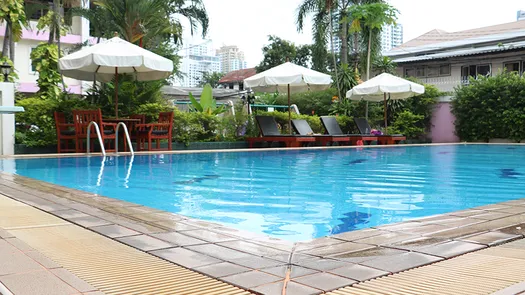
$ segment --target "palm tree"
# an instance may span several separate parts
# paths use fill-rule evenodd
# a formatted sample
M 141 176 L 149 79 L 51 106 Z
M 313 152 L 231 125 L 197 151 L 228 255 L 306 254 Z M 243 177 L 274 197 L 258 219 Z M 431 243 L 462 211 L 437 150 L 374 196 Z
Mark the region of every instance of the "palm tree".
M 13 63 L 15 59 L 15 53 L 14 44 L 20 40 L 22 36 L 23 28 L 27 26 L 28 24 L 25 13 L 23 0 L 3 0 L 0 4 L 0 22 L 5 21 L 6 25 L 6 30 L 5 30 L 3 46 L 1 55 L 9 58 Z
M 173 39 L 175 43 L 180 43 L 182 39 L 182 26 L 176 15 L 182 16 L 188 19 L 190 23 L 190 29 L 192 34 L 200 25 L 203 37 L 207 34 L 209 20 L 202 0 L 194 0 L 188 3 L 183 0 L 98 0 L 93 3 L 101 8 L 107 13 L 107 17 L 113 25 L 116 32 L 126 40 L 133 43 L 139 42 L 139 45 L 148 44 L 161 37 L 168 37 Z
M 376 59 L 375 59 L 372 65 L 375 71 L 382 73 L 385 73 L 394 74 L 397 67 L 397 65 L 392 59 L 387 56 L 382 56 Z

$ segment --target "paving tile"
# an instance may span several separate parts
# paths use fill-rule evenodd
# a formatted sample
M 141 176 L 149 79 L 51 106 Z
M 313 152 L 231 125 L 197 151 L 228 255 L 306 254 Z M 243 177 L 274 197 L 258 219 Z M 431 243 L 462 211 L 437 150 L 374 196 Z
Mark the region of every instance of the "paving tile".
M 383 257 L 385 257 L 407 253 L 407 251 L 382 247 L 375 247 L 375 248 L 359 251 L 347 253 L 340 254 L 332 256 L 331 258 L 341 261 L 352 263 L 359 263 Z
M 210 227 L 214 232 L 221 233 L 226 235 L 231 236 L 237 239 L 250 240 L 263 239 L 268 238 L 268 236 L 263 234 L 253 232 L 249 231 L 235 229 L 228 227 L 221 226 L 219 227 Z
M 107 295 L 104 293 L 99 291 L 95 291 L 93 292 L 87 292 L 81 294 L 83 295 Z
M 36 249 L 34 249 L 25 243 L 21 240 L 17 238 L 9 238 L 11 239 L 6 239 L 6 241 L 15 247 L 19 250 L 23 252 L 33 251 Z
M 489 204 L 491 205 L 479 206 L 472 209 L 481 210 L 499 210 L 507 208 L 509 208 L 511 207 L 507 205 L 493 204 Z
M 79 211 L 72 209 L 68 209 L 70 210 L 66 210 L 54 211 L 52 214 L 62 218 L 69 219 L 74 218 L 85 217 L 89 216 L 89 215 Z
M 297 262 L 296 264 L 302 267 L 322 271 L 327 271 L 338 268 L 346 266 L 350 265 L 349 264 L 345 262 L 329 259 L 319 259 L 315 260 L 309 260 L 302 262 Z
M 491 246 L 497 245 L 506 242 L 516 239 L 520 238 L 521 235 L 510 234 L 501 232 L 493 231 L 495 232 L 490 232 L 484 233 L 477 235 L 461 238 L 460 239 L 461 241 L 478 243 L 481 244 Z
M 143 251 L 149 251 L 167 248 L 175 246 L 169 243 L 149 236 L 143 235 L 139 235 L 137 236 L 131 236 L 127 237 L 119 238 L 117 240 L 128 245 Z
M 244 258 L 253 257 L 253 255 L 235 250 L 227 248 L 212 244 L 206 244 L 204 245 L 188 246 L 184 248 L 205 254 L 214 257 L 227 261 L 230 261 L 236 259 L 240 259 Z
M 448 215 L 460 217 L 468 217 L 477 215 L 482 214 L 488 212 L 483 210 L 477 210 L 469 209 L 467 210 L 456 211 L 448 214 Z
M 155 225 L 157 225 L 155 226 L 166 228 L 171 230 L 180 231 L 195 230 L 199 230 L 199 228 L 197 227 L 182 223 L 178 221 L 168 220 L 165 220 L 161 221 L 155 221 L 151 223 Z
M 13 238 L 14 236 L 8 232 L 4 230 L 1 227 L 0 229 L 0 239 L 2 239 Z
M 202 230 L 197 230 L 185 231 L 184 234 L 190 236 L 209 242 L 213 243 L 217 243 L 229 241 L 237 240 L 236 238 L 222 234 L 213 232 L 206 229 L 200 229 Z
M 327 237 L 322 237 L 324 238 L 319 238 L 308 241 L 300 242 L 296 244 L 295 251 L 300 252 L 307 250 L 330 245 L 338 244 L 344 242 L 344 241 Z
M 475 225 L 458 228 L 448 229 L 428 234 L 422 234 L 425 236 L 450 239 L 466 236 L 471 235 L 477 233 L 481 233 L 489 231 L 485 229 L 478 224 L 479 225 Z
M 201 228 L 212 229 L 218 228 L 222 228 L 224 226 L 221 224 L 215 223 L 207 221 L 192 218 L 188 218 L 184 220 L 183 223 L 193 226 Z
M 510 216 L 514 214 L 501 212 L 495 211 L 483 211 L 483 213 L 476 215 L 471 216 L 472 218 L 488 220 L 492 220 Z
M 29 257 L 25 255 L 14 247 L 10 248 L 3 246 L 0 249 L 3 249 L 0 252 L 0 276 L 3 275 L 26 272 L 37 270 L 41 270 L 44 268 L 42 266 Z
M 150 222 L 161 221 L 172 220 L 177 221 L 183 219 L 174 215 L 171 218 L 170 215 L 165 213 L 139 213 L 141 214 L 128 215 L 129 218 L 141 221 Z
M 514 214 L 525 214 L 525 206 L 512 206 L 512 207 L 497 209 L 493 211 L 495 211 L 507 213 Z
M 218 243 L 218 245 L 238 250 L 256 255 L 263 256 L 269 256 L 287 253 L 284 251 L 268 247 L 247 241 L 235 240 L 237 241 L 233 241 Z
M 224 277 L 220 278 L 222 280 L 241 287 L 246 288 L 251 288 L 282 280 L 282 278 L 258 271 L 252 271 L 248 272 L 242 273 Z
M 97 288 L 94 287 L 79 278 L 70 272 L 63 268 L 59 268 L 55 269 L 49 270 L 55 275 L 75 289 L 81 292 L 84 292 L 97 291 Z
M 420 226 L 402 230 L 403 233 L 413 235 L 423 235 L 450 229 L 451 227 L 443 225 L 433 224 L 420 224 Z
M 234 264 L 227 262 L 223 262 L 215 264 L 194 268 L 192 269 L 206 274 L 213 277 L 219 278 L 225 276 L 229 276 L 235 274 L 251 271 L 252 269 Z
M 25 254 L 35 261 L 40 264 L 44 267 L 48 269 L 57 268 L 61 267 L 60 266 L 52 260 L 47 257 L 43 254 L 37 251 L 28 251 L 30 252 L 25 252 Z
M 75 223 L 84 227 L 93 227 L 97 226 L 108 225 L 112 223 L 110 222 L 96 217 L 90 216 L 86 216 L 88 217 L 70 218 L 67 220 Z
M 357 281 L 327 273 L 317 274 L 309 275 L 293 279 L 294 282 L 309 286 L 313 288 L 320 289 L 324 291 L 328 291 L 336 289 L 356 283 Z
M 404 250 L 414 251 L 418 249 L 432 245 L 439 244 L 450 241 L 451 240 L 441 238 L 425 237 L 419 237 L 412 239 L 385 245 L 383 246 L 385 247 Z
M 113 224 L 110 225 L 106 225 L 94 227 L 91 227 L 90 229 L 105 236 L 112 238 L 119 238 L 123 237 L 137 235 L 138 235 L 142 234 L 138 232 L 119 225 Z
M 328 271 L 331 273 L 348 278 L 358 281 L 363 281 L 375 278 L 389 274 L 389 272 L 384 271 L 356 264 L 349 266 L 335 269 Z
M 344 253 L 359 251 L 374 248 L 375 246 L 367 244 L 363 244 L 352 242 L 345 242 L 323 247 L 313 249 L 305 250 L 303 253 L 316 256 L 323 256 L 321 257 L 331 256 L 339 254 Z
M 204 244 L 210 243 L 209 242 L 192 237 L 185 235 L 181 233 L 173 232 L 170 232 L 166 233 L 152 234 L 153 237 L 163 240 L 178 246 L 186 246 Z
M 293 265 L 289 267 L 291 267 L 290 278 L 292 278 L 299 277 L 311 274 L 318 273 L 319 271 L 298 266 Z M 260 269 L 260 271 L 272 274 L 281 277 L 285 277 L 287 273 L 289 266 L 283 265 L 274 267 Z
M 34 206 L 45 211 L 50 212 L 64 210 L 70 209 L 68 207 L 50 202 L 49 202 L 41 200 L 40 201 L 36 201 L 34 204 Z
M 265 246 L 265 247 L 277 249 L 285 252 L 288 253 L 292 251 L 294 247 L 294 243 L 290 241 L 282 240 L 277 238 L 267 237 L 264 237 L 260 238 L 251 239 L 248 241 L 258 244 Z
M 290 260 L 290 253 L 284 253 L 286 254 L 273 255 L 268 257 L 268 258 L 284 262 L 290 262 L 295 263 L 299 261 L 313 260 L 317 260 L 320 258 L 314 256 L 303 254 L 297 253 L 293 253 L 293 254 Z
M 234 259 L 230 260 L 230 262 L 243 266 L 248 267 L 253 269 L 257 269 L 270 267 L 282 265 L 285 263 L 280 261 L 279 261 L 261 257 L 250 255 L 252 256 L 238 259 Z
M 363 265 L 393 273 L 398 272 L 432 263 L 442 260 L 444 258 L 424 254 L 411 252 L 385 257 L 381 257 L 371 260 L 360 263 Z
M 355 242 L 358 243 L 376 245 L 380 245 L 393 243 L 397 242 L 414 238 L 414 236 L 412 235 L 400 233 L 391 232 L 389 233 L 385 233 L 378 235 L 361 239 L 356 240 Z
M 497 230 L 500 232 L 511 234 L 524 236 L 525 234 L 525 223 L 520 224 L 514 225 L 511 226 L 499 229 Z
M 218 259 L 179 247 L 180 248 L 173 248 L 153 251 L 149 252 L 149 253 L 165 259 L 175 263 L 182 266 L 189 268 L 195 268 L 208 265 L 224 262 Z
M 287 295 L 309 295 L 318 294 L 322 292 L 322 290 L 316 289 L 300 284 L 291 281 L 287 283 L 286 292 Z M 277 282 L 269 284 L 263 285 L 253 289 L 255 291 L 261 294 L 266 295 L 278 295 L 282 294 L 283 286 L 284 282 Z
M 49 272 L 44 270 L 42 271 L 38 271 L 19 274 L 14 274 L 0 277 L 0 281 L 14 294 L 27 294 L 50 295 L 67 295 L 78 294 L 79 292 Z
M 113 222 L 117 224 L 136 231 L 145 234 L 150 234 L 166 232 L 169 230 L 166 230 L 166 229 L 154 226 L 144 223 L 138 223 L 129 219 L 122 217 L 116 217 L 118 218 L 110 219 L 106 219 L 109 221 Z
M 485 219 L 479 219 L 474 217 L 470 217 L 462 218 L 458 220 L 452 221 L 451 220 L 445 221 L 438 224 L 443 225 L 449 227 L 463 227 L 471 225 L 479 224 L 488 221 Z
M 451 241 L 447 242 L 422 248 L 417 250 L 417 252 L 428 254 L 445 258 L 449 258 L 457 256 L 463 254 L 481 249 L 487 246 L 478 244 L 459 241 Z

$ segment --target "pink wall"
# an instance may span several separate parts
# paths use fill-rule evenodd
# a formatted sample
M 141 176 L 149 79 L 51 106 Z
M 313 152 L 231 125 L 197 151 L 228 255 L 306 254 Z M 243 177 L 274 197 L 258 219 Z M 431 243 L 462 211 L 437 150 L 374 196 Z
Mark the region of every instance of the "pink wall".
M 36 93 L 39 89 L 39 88 L 36 83 L 30 83 L 32 82 L 27 83 L 21 82 L 22 83 L 18 83 L 18 85 L 17 89 L 19 92 L 26 93 Z M 71 93 L 76 94 L 81 94 L 81 86 L 79 85 L 71 85 L 73 86 L 68 86 L 67 92 Z
M 22 40 L 28 40 L 41 41 L 45 42 L 48 40 L 49 36 L 49 32 L 45 31 L 39 32 L 37 30 L 33 30 L 23 29 Z M 68 44 L 74 44 L 81 43 L 82 39 L 80 35 L 67 34 L 66 36 L 62 36 L 61 38 L 61 42 Z M 5 33 L 5 26 L 0 26 L 0 36 L 4 37 Z
M 459 138 L 455 134 L 455 125 L 454 127 L 455 118 L 451 111 L 451 106 L 449 102 L 441 102 L 436 105 L 434 110 L 432 120 L 431 122 L 432 126 L 430 134 L 433 143 L 446 143 L 459 142 Z

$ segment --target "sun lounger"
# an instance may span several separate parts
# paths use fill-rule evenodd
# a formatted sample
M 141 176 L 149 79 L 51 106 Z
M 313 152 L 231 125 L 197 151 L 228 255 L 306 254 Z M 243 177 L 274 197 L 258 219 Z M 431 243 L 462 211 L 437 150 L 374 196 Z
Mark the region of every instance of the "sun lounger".
M 406 139 L 406 136 L 399 134 L 395 134 L 397 135 L 375 135 L 373 136 L 377 136 L 378 143 L 381 144 L 394 144 Z M 372 130 L 366 118 L 354 118 L 354 121 L 358 128 L 361 134 L 365 135 L 366 134 L 370 134 L 371 130 Z
M 300 147 L 303 143 L 308 142 L 315 142 L 315 138 L 311 136 L 293 135 L 284 135 L 280 133 L 277 123 L 274 117 L 270 116 L 256 116 L 256 120 L 260 131 L 260 136 L 246 139 L 249 144 L 249 148 L 253 147 L 253 143 L 258 142 L 267 142 L 271 145 L 272 142 L 282 142 L 288 147 Z
M 355 134 L 344 134 L 339 125 L 335 117 L 331 116 L 322 116 L 321 121 L 327 133 L 328 134 L 334 136 L 344 136 L 349 137 L 351 144 L 356 144 L 358 140 L 365 141 L 374 141 L 379 139 L 375 136 L 371 135 Z
M 350 137 L 345 135 L 339 135 L 319 134 L 315 134 L 306 120 L 298 119 L 296 120 L 292 120 L 292 125 L 295 131 L 299 134 L 305 136 L 313 136 L 317 142 L 319 142 L 323 145 L 327 145 L 335 142 L 350 143 Z

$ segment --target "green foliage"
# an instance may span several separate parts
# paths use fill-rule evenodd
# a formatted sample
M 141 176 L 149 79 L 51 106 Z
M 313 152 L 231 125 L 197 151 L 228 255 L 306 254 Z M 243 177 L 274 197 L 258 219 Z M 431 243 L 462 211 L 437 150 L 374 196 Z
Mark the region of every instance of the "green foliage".
M 4 21 L 8 24 L 9 28 L 9 32 L 8 32 L 11 37 L 11 42 L 17 42 L 22 38 L 23 28 L 27 26 L 28 22 L 26 16 L 24 6 L 24 1 L 20 0 L 2 0 L 0 3 L 0 21 Z M 6 55 L 4 52 L 2 54 Z
M 217 115 L 226 112 L 225 105 L 217 106 L 216 101 L 213 97 L 212 88 L 209 84 L 206 84 L 203 89 L 201 93 L 200 102 L 195 99 L 191 92 L 189 94 L 189 98 L 195 111 L 203 113 L 210 115 Z
M 263 47 L 262 51 L 264 56 L 263 60 L 256 68 L 257 73 L 262 72 L 286 62 L 287 57 L 291 62 L 301 66 L 307 67 L 310 59 L 311 51 L 310 46 L 306 45 L 301 46 L 297 46 L 291 42 L 280 38 L 279 37 L 270 35 L 268 38 L 269 44 Z
M 388 134 L 401 134 L 405 135 L 409 139 L 417 139 L 421 137 L 425 132 L 425 128 L 421 127 L 424 116 L 422 115 L 416 115 L 409 111 L 406 110 L 396 115 L 395 121 L 393 126 L 388 127 Z
M 396 69 L 397 65 L 390 57 L 386 56 L 380 56 L 375 59 L 372 64 L 374 70 L 379 73 L 384 73 L 395 74 Z
M 244 140 L 245 137 L 254 137 L 258 135 L 258 129 L 252 117 L 248 114 L 246 106 L 241 102 L 234 105 L 235 115 L 231 114 L 224 114 L 221 121 L 222 136 L 221 140 L 226 141 L 231 141 Z
M 146 117 L 146 122 L 157 122 L 158 120 L 159 114 L 162 112 L 167 112 L 171 110 L 166 104 L 155 102 L 151 102 L 153 103 L 148 103 L 142 104 L 135 108 L 133 112 L 135 114 L 145 115 Z
M 516 140 L 516 141 L 525 139 L 525 78 L 522 77 L 515 73 L 505 72 L 494 76 L 472 78 L 469 84 L 460 86 L 456 89 L 455 98 L 452 102 L 452 111 L 456 118 L 456 133 L 462 140 L 469 141 L 488 140 L 494 138 L 503 138 Z
M 330 114 L 333 115 L 339 115 L 352 116 L 355 112 L 357 102 L 354 102 L 348 99 L 344 99 L 342 100 L 334 100 L 330 108 Z
M 217 116 L 202 112 L 182 112 L 175 108 L 174 115 L 174 120 L 173 139 L 178 142 L 189 144 L 189 142 L 202 141 L 215 141 L 220 136 L 219 132 L 221 125 L 221 118 Z
M 43 99 L 57 99 L 60 97 L 61 91 L 60 87 L 58 86 L 61 82 L 61 76 L 58 70 L 58 61 L 59 57 L 58 46 L 54 44 L 41 43 L 32 51 L 30 56 L 32 63 L 39 75 L 38 74 L 37 84 L 39 88 L 37 95 Z
M 301 93 L 292 94 L 290 99 L 292 104 L 296 104 L 299 110 L 303 114 L 316 114 L 321 116 L 330 114 L 329 110 L 333 96 L 337 96 L 337 90 L 332 88 L 326 90 L 322 91 L 312 91 Z M 275 104 L 280 105 L 288 105 L 287 96 L 285 95 L 278 95 Z
M 337 78 L 334 74 L 333 81 L 334 79 L 333 87 L 339 87 L 341 91 L 341 95 L 345 97 L 339 99 L 344 100 L 348 91 L 357 85 L 357 81 L 358 79 L 356 71 L 347 64 L 341 64 L 339 68 Z
M 14 67 L 14 63 L 6 56 L 2 56 L 1 58 L 0 56 L 0 65 L 2 65 L 5 63 L 6 63 L 11 66 L 11 71 L 8 76 L 8 81 L 10 82 L 14 82 L 19 78 Z M 0 74 L 0 82 L 5 82 L 4 79 L 4 75 L 2 74 Z
M 40 97 L 31 97 L 23 99 L 17 101 L 15 105 L 24 107 L 25 111 L 15 114 L 15 119 L 18 124 L 16 130 L 16 137 L 17 143 L 22 143 L 28 146 L 48 146 L 56 143 L 56 132 L 54 118 L 54 111 L 62 112 L 69 116 L 71 121 L 72 110 L 81 109 L 96 109 L 98 106 L 91 105 L 85 100 L 75 98 L 67 100 L 60 101 L 52 99 L 43 99 Z
M 199 80 L 197 87 L 203 87 L 207 84 L 209 84 L 212 88 L 216 88 L 219 84 L 219 80 L 224 76 L 224 74 L 220 72 L 211 72 L 213 73 L 206 72 L 202 72 L 202 78 L 197 79 Z

